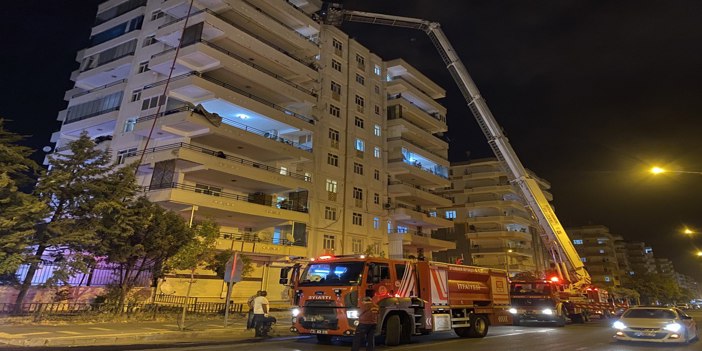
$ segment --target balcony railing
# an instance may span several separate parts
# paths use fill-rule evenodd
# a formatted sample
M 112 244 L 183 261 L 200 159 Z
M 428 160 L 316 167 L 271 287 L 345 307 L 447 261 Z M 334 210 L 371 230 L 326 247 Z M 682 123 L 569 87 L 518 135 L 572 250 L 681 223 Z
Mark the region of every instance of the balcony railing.
M 127 82 L 127 79 L 124 79 L 117 81 L 98 87 L 88 90 L 77 93 L 71 96 L 71 98 L 74 98 L 85 95 L 104 89 Z
M 181 142 L 162 146 L 154 147 L 139 152 L 134 156 L 139 156 L 142 154 L 149 154 L 167 150 L 178 149 L 182 148 L 204 153 L 211 156 L 224 159 L 250 167 L 264 170 L 272 173 L 289 176 L 289 177 L 302 180 L 307 182 L 311 182 L 311 177 L 301 174 L 294 173 L 264 164 L 255 162 L 223 153 L 225 152 L 210 149 Z
M 389 158 L 388 163 L 399 162 L 403 162 L 409 165 L 412 165 L 424 171 L 435 175 L 444 179 L 449 179 L 447 175 L 445 175 L 434 169 L 428 167 L 424 167 L 420 164 L 411 162 L 408 160 L 404 158 L 396 158 L 394 159 L 390 159 Z
M 388 106 L 392 100 L 396 100 L 400 99 L 415 107 L 421 111 L 432 117 L 437 120 L 444 123 L 447 123 L 446 118 L 446 117 L 441 115 L 437 113 L 430 113 L 422 109 L 416 105 L 412 102 L 398 94 L 398 95 L 391 96 L 387 96 Z M 402 115 L 399 116 L 388 116 L 388 119 L 404 118 L 403 117 Z
M 287 246 L 293 246 L 306 247 L 307 240 L 306 239 L 307 235 L 305 232 L 305 238 L 291 238 L 287 235 L 284 237 L 277 237 L 266 234 L 248 232 L 246 233 L 220 233 L 220 237 L 221 239 L 237 241 L 241 242 L 269 244 Z
M 144 188 L 146 192 L 168 189 L 179 189 L 216 197 L 220 197 L 234 200 L 262 205 L 296 212 L 307 213 L 308 211 L 307 204 L 303 204 L 288 200 L 281 202 L 273 202 L 270 204 L 260 201 L 258 201 L 258 197 L 253 195 L 244 195 L 206 189 L 192 185 L 190 185 L 174 182 L 166 183 L 148 186 Z

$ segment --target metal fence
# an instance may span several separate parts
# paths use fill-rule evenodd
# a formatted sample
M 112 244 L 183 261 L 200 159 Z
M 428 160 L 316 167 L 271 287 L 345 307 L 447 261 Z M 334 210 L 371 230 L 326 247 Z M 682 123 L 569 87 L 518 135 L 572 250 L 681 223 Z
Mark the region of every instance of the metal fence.
M 89 273 L 78 273 L 72 276 L 68 280 L 67 285 L 76 286 L 104 286 L 109 285 L 119 280 L 119 272 L 116 266 L 104 265 L 99 265 L 92 268 Z M 43 285 L 53 276 L 58 266 L 52 263 L 42 263 L 39 266 L 32 280 L 32 285 Z M 136 282 L 136 286 L 150 286 L 152 279 L 152 273 L 149 271 L 141 271 Z M 29 267 L 28 263 L 19 267 L 15 274 L 18 280 L 22 282 L 25 278 Z M 59 286 L 62 283 L 58 282 Z

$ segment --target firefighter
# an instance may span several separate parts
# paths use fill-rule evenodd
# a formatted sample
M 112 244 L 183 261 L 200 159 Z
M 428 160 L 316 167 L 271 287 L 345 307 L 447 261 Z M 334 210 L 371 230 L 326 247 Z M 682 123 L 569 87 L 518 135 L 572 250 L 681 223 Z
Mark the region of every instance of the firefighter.
M 362 302 L 359 314 L 359 323 L 357 327 L 353 338 L 352 351 L 358 351 L 365 339 L 366 349 L 368 351 L 375 351 L 375 333 L 377 325 L 379 310 L 379 306 L 373 302 L 371 297 L 365 297 Z

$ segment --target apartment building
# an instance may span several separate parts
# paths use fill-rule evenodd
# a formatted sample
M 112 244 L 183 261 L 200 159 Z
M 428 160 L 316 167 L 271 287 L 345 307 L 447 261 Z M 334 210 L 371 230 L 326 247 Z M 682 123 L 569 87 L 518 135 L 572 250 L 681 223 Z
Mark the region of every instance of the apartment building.
M 656 266 L 652 248 L 643 242 L 627 242 L 626 245 L 627 256 L 630 266 L 629 274 L 632 275 L 638 272 L 642 274 L 651 273 L 656 273 Z
M 611 234 L 608 227 L 601 225 L 590 225 L 584 226 L 567 228 L 566 230 L 592 279 L 592 284 L 602 287 L 615 287 L 621 285 L 621 272 L 617 258 L 617 251 L 615 245 L 616 235 Z
M 451 186 L 443 192 L 454 198 L 454 205 L 442 209 L 444 216 L 454 221 L 454 228 L 440 231 L 439 236 L 443 239 L 457 242 L 457 248 L 436 254 L 442 261 L 453 262 L 461 258 L 468 264 L 494 268 L 507 269 L 511 275 L 521 272 L 531 272 L 541 276 L 551 267 L 539 234 L 539 224 L 532 217 L 521 196 L 518 188 L 509 183 L 508 177 L 496 159 L 478 159 L 469 161 L 451 164 L 450 176 Z M 535 177 L 544 191 L 547 199 L 552 200 L 552 195 L 546 190 L 551 186 L 542 179 Z
M 389 210 L 388 228 L 389 238 L 389 256 L 393 258 L 422 257 L 432 260 L 432 252 L 455 248 L 455 243 L 435 238 L 435 232 L 440 229 L 453 227 L 452 219 L 441 216 L 436 209 L 452 205 L 452 199 L 448 196 L 438 193 L 450 184 L 449 179 L 448 143 L 436 135 L 448 130 L 446 119 L 446 109 L 435 100 L 445 97 L 445 91 L 402 59 L 386 62 L 388 104 L 387 108 L 388 152 L 387 158 Z
M 314 257 L 325 253 L 344 254 L 367 252 L 388 255 L 388 244 L 397 232 L 423 234 L 450 223 L 429 211 L 447 204 L 447 199 L 431 197 L 433 188 L 446 186 L 446 144 L 430 134 L 446 130 L 445 110 L 434 101 L 444 91 L 402 60 L 386 62 L 337 28 L 315 22 L 314 13 L 320 9 L 321 1 L 219 0 L 192 2 L 184 0 L 110 0 L 100 3 L 89 46 L 76 55 L 81 67 L 70 76 L 76 86 L 65 94 L 69 106 L 58 115 L 62 128 L 51 136 L 58 152 L 67 152 L 66 144 L 86 131 L 102 148 L 111 150 L 117 164 L 139 162 L 138 180 L 151 200 L 192 220 L 212 218 L 223 228 L 218 249 L 241 251 L 253 260 L 256 272 L 237 285 L 234 298 L 240 299 L 263 287 L 273 299 L 283 288 L 277 284 L 279 262 L 290 257 Z M 216 300 L 224 296 L 225 284 L 207 272 L 201 272 L 194 294 Z M 421 235 L 402 235 L 399 256 L 407 250 L 421 251 L 447 247 Z M 388 180 L 430 190 L 403 198 L 403 192 L 388 193 Z M 403 106 L 394 123 L 389 127 L 386 117 L 388 106 Z M 417 160 L 424 165 L 420 168 L 408 163 Z M 406 154 L 410 156 L 406 162 L 395 160 Z M 169 279 L 179 292 L 178 279 Z M 429 141 L 417 141 L 419 133 Z M 431 199 L 427 204 L 412 201 Z

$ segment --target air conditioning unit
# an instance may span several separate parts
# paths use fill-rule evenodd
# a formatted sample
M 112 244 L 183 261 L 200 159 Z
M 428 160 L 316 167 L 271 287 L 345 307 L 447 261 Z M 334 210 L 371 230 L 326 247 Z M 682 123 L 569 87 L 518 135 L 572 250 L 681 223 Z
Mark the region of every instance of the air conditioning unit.
M 389 203 L 384 203 L 383 206 L 384 209 L 391 209 L 392 207 L 393 206 Z

